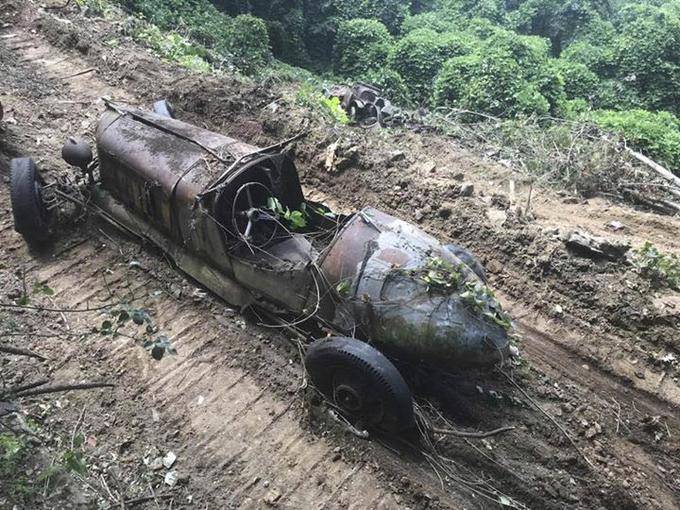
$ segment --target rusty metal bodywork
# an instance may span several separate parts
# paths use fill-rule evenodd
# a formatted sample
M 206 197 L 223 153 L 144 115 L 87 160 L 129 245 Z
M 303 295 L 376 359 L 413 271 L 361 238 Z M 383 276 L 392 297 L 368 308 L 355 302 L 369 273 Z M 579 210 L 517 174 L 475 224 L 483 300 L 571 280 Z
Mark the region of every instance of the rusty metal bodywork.
M 465 282 L 479 283 L 479 277 L 438 241 L 413 225 L 371 208 L 367 208 L 355 215 L 335 239 L 322 263 L 322 268 L 330 283 L 337 286 L 342 281 L 349 286 L 347 307 L 337 309 L 336 323 L 357 328 L 383 346 L 385 350 L 433 365 L 452 368 L 487 364 L 507 356 L 508 341 L 505 329 L 474 312 L 460 297 L 460 292 L 443 293 L 429 291 L 418 276 L 427 261 L 438 258 L 448 261 L 452 267 L 461 267 L 461 289 Z
M 95 202 L 126 228 L 151 240 L 174 258 L 179 267 L 232 304 L 242 306 L 257 305 L 311 319 L 344 334 L 357 334 L 397 356 L 446 368 L 493 364 L 508 353 L 508 340 L 505 330 L 474 313 L 455 292 L 444 295 L 430 292 L 414 274 L 434 256 L 463 268 L 464 281 L 478 281 L 478 277 L 437 241 L 414 226 L 371 208 L 335 220 L 335 233 L 321 245 L 310 242 L 323 220 L 313 221 L 306 232 L 287 232 L 262 248 L 252 249 L 231 227 L 240 189 L 250 182 L 262 183 L 286 208 L 301 209 L 304 199 L 293 161 L 279 149 L 262 150 L 230 138 L 172 119 L 134 110 L 107 110 L 96 132 L 101 181 L 94 187 Z M 338 291 L 340 286 L 347 287 L 345 294 Z
M 346 111 L 352 121 L 368 128 L 377 126 L 382 127 L 390 126 L 398 124 L 402 119 L 397 110 L 387 98 L 383 97 L 382 91 L 378 88 L 367 84 L 359 83 L 351 87 L 341 85 L 333 87 L 329 92 L 329 97 L 338 99 L 341 107 Z

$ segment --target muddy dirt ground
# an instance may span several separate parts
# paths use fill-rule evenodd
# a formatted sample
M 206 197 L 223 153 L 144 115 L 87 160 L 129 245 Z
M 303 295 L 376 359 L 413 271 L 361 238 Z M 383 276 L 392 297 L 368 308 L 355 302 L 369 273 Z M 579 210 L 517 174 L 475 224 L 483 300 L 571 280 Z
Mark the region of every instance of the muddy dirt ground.
M 626 262 L 585 258 L 567 250 L 562 239 L 573 228 L 637 246 L 648 240 L 667 253 L 680 253 L 680 221 L 598 198 L 586 200 L 546 189 L 534 189 L 527 209 L 529 188 L 521 175 L 442 135 L 329 126 L 296 104 L 294 84 L 245 82 L 223 76 L 194 75 L 160 60 L 126 36 L 126 17 L 114 11 L 107 19 L 86 17 L 76 6 L 46 11 L 38 6 L 62 4 L 6 1 L 0 5 L 0 96 L 6 115 L 0 126 L 0 304 L 0 343 L 39 352 L 46 361 L 2 354 L 0 366 L 4 388 L 47 378 L 53 383 L 112 382 L 116 387 L 21 398 L 20 417 L 3 423 L 31 429 L 29 454 L 12 473 L 1 471 L 0 506 L 23 508 L 497 508 L 512 501 L 530 508 L 677 508 L 680 503 L 680 394 L 678 383 L 680 297 L 677 291 L 653 285 Z M 514 425 L 510 433 L 483 440 L 440 437 L 436 444 L 438 457 L 396 438 L 377 436 L 362 441 L 329 418 L 304 388 L 299 351 L 283 332 L 258 325 L 255 318 L 242 316 L 172 268 L 162 255 L 89 218 L 78 218 L 63 227 L 54 246 L 45 253 L 31 253 L 13 229 L 7 181 L 9 158 L 31 154 L 48 178 L 76 175 L 60 159 L 60 146 L 69 134 L 92 137 L 96 120 L 104 108 L 102 96 L 143 106 L 168 96 L 181 118 L 263 146 L 305 130 L 309 134 L 293 146 L 306 192 L 345 211 L 371 204 L 418 224 L 429 233 L 467 245 L 479 255 L 515 322 L 521 361 L 502 373 L 460 374 L 448 381 L 448 399 L 429 399 L 458 428 L 474 431 Z M 156 361 L 140 346 L 145 327 L 127 323 L 114 338 L 103 324 L 126 301 L 133 310 L 147 310 L 159 333 L 168 336 L 179 353 Z M 59 468 L 68 454 L 83 451 L 84 472 Z M 170 451 L 178 458 L 169 468 L 158 461 Z M 337 143 L 335 165 L 326 166 L 331 145 Z M 80 312 L 52 312 L 44 309 L 97 309 Z M 614 232 L 607 226 L 614 220 L 626 227 Z M 429 398 L 427 388 L 419 388 L 421 404 Z

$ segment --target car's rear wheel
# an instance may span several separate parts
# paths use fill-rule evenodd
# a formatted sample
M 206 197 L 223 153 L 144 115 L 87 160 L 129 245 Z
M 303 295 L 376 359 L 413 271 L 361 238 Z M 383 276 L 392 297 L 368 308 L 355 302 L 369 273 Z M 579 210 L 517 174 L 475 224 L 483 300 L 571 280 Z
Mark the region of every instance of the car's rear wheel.
M 318 340 L 309 347 L 304 361 L 312 382 L 322 394 L 345 413 L 355 420 L 356 425 L 367 428 L 377 428 L 392 432 L 398 432 L 410 428 L 414 425 L 413 407 L 411 393 L 405 381 L 394 365 L 380 352 L 364 342 L 352 338 L 342 337 L 333 337 L 328 339 Z
M 450 252 L 457 257 L 464 263 L 486 284 L 488 280 L 484 268 L 480 262 L 466 249 L 458 245 L 453 244 L 449 244 L 444 247 Z
M 42 198 L 42 187 L 44 183 L 34 162 L 31 158 L 14 158 L 10 164 L 10 184 L 11 201 L 15 230 L 22 234 L 27 243 L 34 245 L 44 244 L 49 238 L 49 213 Z

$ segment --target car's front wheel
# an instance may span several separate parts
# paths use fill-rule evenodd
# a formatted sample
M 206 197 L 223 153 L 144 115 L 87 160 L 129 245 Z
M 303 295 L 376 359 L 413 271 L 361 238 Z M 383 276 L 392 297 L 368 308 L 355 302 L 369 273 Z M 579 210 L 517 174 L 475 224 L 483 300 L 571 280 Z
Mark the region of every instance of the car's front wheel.
M 413 407 L 410 389 L 397 369 L 383 354 L 365 342 L 347 337 L 334 337 L 316 341 L 309 348 L 304 362 L 312 382 L 326 398 L 345 413 L 353 418 L 357 426 L 382 429 L 391 432 L 398 432 L 414 427 Z
M 43 200 L 42 193 L 43 182 L 34 161 L 30 158 L 16 158 L 11 160 L 10 167 L 10 187 L 11 201 L 15 230 L 22 234 L 27 243 L 31 245 L 39 245 L 45 243 L 49 238 L 49 212 Z

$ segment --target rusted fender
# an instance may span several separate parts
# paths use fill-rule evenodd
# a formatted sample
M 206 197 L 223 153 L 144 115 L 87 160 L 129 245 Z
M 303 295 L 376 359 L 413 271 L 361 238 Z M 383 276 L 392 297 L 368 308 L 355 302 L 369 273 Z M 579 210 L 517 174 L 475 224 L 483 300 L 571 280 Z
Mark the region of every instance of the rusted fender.
M 466 282 L 484 285 L 476 275 L 436 239 L 410 224 L 374 209 L 368 207 L 352 218 L 330 247 L 321 264 L 330 285 L 346 289 L 344 303 L 336 307 L 335 323 L 344 328 L 355 326 L 369 339 L 388 352 L 419 362 L 449 370 L 496 363 L 508 355 L 509 343 L 506 329 L 478 312 L 461 298 Z M 421 276 L 429 261 L 437 257 L 445 260 L 460 269 L 462 279 L 456 289 L 447 293 L 435 291 L 423 282 Z M 356 323 L 348 324 L 348 317 L 353 317 Z

